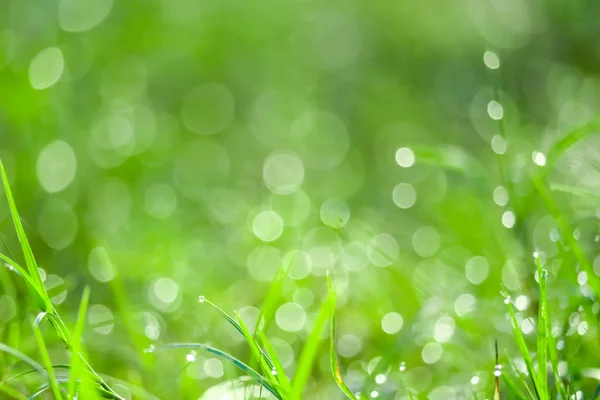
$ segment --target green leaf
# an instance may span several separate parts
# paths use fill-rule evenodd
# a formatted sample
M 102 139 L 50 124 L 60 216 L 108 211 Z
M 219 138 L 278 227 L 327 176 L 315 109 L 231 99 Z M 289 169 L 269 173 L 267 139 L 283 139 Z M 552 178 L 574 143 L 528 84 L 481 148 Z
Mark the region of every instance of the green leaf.
M 547 302 L 546 287 L 547 273 L 542 267 L 540 257 L 536 254 L 536 260 L 538 276 L 540 284 L 540 294 L 538 316 L 537 349 L 538 375 L 538 393 L 541 400 L 548 400 L 549 398 L 547 376 L 547 365 L 548 361 L 547 352 L 548 347 L 547 342 L 547 315 Z
M 335 320 L 336 298 L 330 275 L 328 275 L 327 278 L 329 293 L 330 321 L 330 345 L 329 347 L 331 371 L 335 381 L 338 386 L 348 399 L 356 400 L 356 397 L 344 382 L 339 369 L 339 363 L 335 347 Z
M 305 386 L 311 373 L 314 360 L 316 358 L 319 346 L 321 342 L 321 336 L 328 319 L 330 311 L 330 304 L 328 300 L 323 302 L 316 317 L 313 328 L 306 341 L 297 364 L 295 376 L 292 381 L 292 385 L 291 400 L 297 400 L 302 399 Z
M 526 343 L 521 331 L 521 329 L 516 318 L 512 304 L 510 301 L 510 297 L 505 293 L 505 303 L 507 304 L 512 325 L 513 329 L 513 333 L 516 340 L 522 357 L 525 363 L 535 393 L 538 399 L 540 398 L 538 387 L 538 381 L 536 372 L 534 367 L 533 362 Z
M 37 324 L 34 324 L 34 331 L 39 350 L 44 364 L 46 368 L 50 382 L 50 387 L 56 400 L 62 400 L 62 396 L 60 387 L 57 381 L 51 361 L 42 335 Z M 37 397 L 37 393 L 36 395 L 31 397 Z
M 158 345 L 154 348 L 155 350 L 170 349 L 199 349 L 207 351 L 231 363 L 251 377 L 257 382 L 270 392 L 278 399 L 284 400 L 283 399 L 275 388 L 271 384 L 271 383 L 255 370 L 231 355 L 213 347 L 199 343 L 172 343 L 170 344 Z

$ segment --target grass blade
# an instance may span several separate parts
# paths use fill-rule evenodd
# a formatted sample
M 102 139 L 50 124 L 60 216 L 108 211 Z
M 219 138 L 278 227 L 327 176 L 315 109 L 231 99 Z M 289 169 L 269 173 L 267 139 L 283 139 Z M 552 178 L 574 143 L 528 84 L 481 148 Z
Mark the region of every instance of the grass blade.
M 286 262 L 282 264 L 278 270 L 274 279 L 270 286 L 262 305 L 259 316 L 256 323 L 255 332 L 257 332 L 260 326 L 261 322 L 263 323 L 262 330 L 267 332 L 271 323 L 273 320 L 279 298 L 280 298 L 284 279 L 288 276 L 288 272 L 295 259 L 295 255 Z
M 520 400 L 529 400 L 523 392 L 517 387 L 515 383 L 508 375 L 509 374 L 502 374 L 502 379 L 505 384 L 507 388 L 509 393 L 516 398 Z
M 0 173 L 4 186 L 5 192 L 14 226 L 22 249 L 28 271 L 33 284 L 41 298 L 43 299 L 43 303 L 39 304 L 44 312 L 52 310 L 52 304 L 45 290 L 41 276 L 30 245 L 22 225 L 9 183 L 8 178 L 3 164 L 0 160 Z
M 595 273 L 580 243 L 574 237 L 571 229 L 566 219 L 559 209 L 551 195 L 546 185 L 540 177 L 533 175 L 531 179 L 548 211 L 549 211 L 559 228 L 561 236 L 566 242 L 571 249 L 577 261 L 581 267 L 586 273 L 588 277 L 588 282 L 596 294 L 600 294 L 600 282 L 598 277 Z
M 515 315 L 513 307 L 509 296 L 505 293 L 505 303 L 507 304 L 512 325 L 513 329 L 513 333 L 517 342 L 521 355 L 526 365 L 527 370 L 532 383 L 535 394 L 538 400 L 540 396 L 538 389 L 537 375 L 533 365 L 533 362 L 526 343 Z
M 278 399 L 284 400 L 283 399 L 275 388 L 271 384 L 271 383 L 255 370 L 236 358 L 227 353 L 213 347 L 199 343 L 173 343 L 169 344 L 159 345 L 155 346 L 155 350 L 170 349 L 197 349 L 204 350 L 224 359 L 243 371 L 270 392 Z
M 83 291 L 82 298 L 80 304 L 77 321 L 73 337 L 70 373 L 70 378 L 68 386 L 68 390 L 69 398 L 75 398 L 76 387 L 76 383 L 81 377 L 82 381 L 86 377 L 85 370 L 82 371 L 82 364 L 79 355 L 83 353 L 82 348 L 82 338 L 89 301 L 90 293 L 90 289 L 86 286 Z
M 538 316 L 537 349 L 538 375 L 538 385 L 539 395 L 541 400 L 548 400 L 549 398 L 547 379 L 547 365 L 548 361 L 547 352 L 548 347 L 547 340 L 548 331 L 546 330 L 547 326 L 547 301 L 546 288 L 547 272 L 542 268 L 541 259 L 536 253 L 536 260 L 539 283 L 540 283 L 540 294 Z
M 321 336 L 328 319 L 330 309 L 329 300 L 323 302 L 317 315 L 313 328 L 306 341 L 305 345 L 298 362 L 295 375 L 292 381 L 292 385 L 291 400 L 297 400 L 302 398 L 303 392 L 311 372 L 314 360 L 316 356 L 321 340 Z
M 257 334 L 263 345 L 266 351 L 273 363 L 275 370 L 277 373 L 277 379 L 282 388 L 283 388 L 287 394 L 291 389 L 291 384 L 289 379 L 287 376 L 278 356 L 272 346 L 272 345 L 267 337 L 262 331 L 258 331 Z
M 592 135 L 600 132 L 600 118 L 595 118 L 595 119 L 584 125 L 575 129 L 554 143 L 547 153 L 546 158 L 546 166 L 549 167 L 553 166 L 556 161 L 571 147 L 580 141 Z
M 244 336 L 250 348 L 253 355 L 258 362 L 268 380 L 272 381 L 274 377 L 272 372 L 276 369 L 273 364 L 268 355 L 263 352 L 260 346 L 254 338 L 243 321 L 240 315 L 236 312 L 235 314 L 238 322 L 242 330 Z
M 242 336 L 247 337 L 243 327 L 233 318 L 218 306 L 201 296 L 201 302 L 204 303 L 204 302 L 208 304 L 220 315 L 236 329 Z M 269 367 L 269 371 L 273 369 L 274 367 L 271 361 L 264 351 L 259 347 L 259 351 L 262 358 L 264 358 L 267 363 Z
M 34 324 L 34 332 L 39 350 L 44 364 L 46 368 L 50 382 L 50 386 L 52 390 L 54 396 L 56 400 L 62 400 L 62 396 L 60 387 L 56 379 L 56 376 L 43 338 L 40 330 L 37 324 Z
M 330 275 L 328 275 L 327 278 L 329 293 L 330 321 L 330 347 L 329 345 L 331 371 L 337 385 L 347 398 L 352 400 L 356 400 L 356 397 L 344 382 L 340 372 L 338 359 L 335 347 L 335 319 L 336 299 Z

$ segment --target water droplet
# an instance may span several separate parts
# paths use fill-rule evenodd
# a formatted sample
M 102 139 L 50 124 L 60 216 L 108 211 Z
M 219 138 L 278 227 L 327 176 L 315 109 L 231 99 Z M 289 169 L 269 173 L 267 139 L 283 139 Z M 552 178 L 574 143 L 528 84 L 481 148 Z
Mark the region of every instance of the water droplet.
M 155 345 L 151 344 L 148 348 L 144 349 L 144 353 L 153 353 L 155 350 Z
M 510 296 L 506 296 L 504 300 L 505 305 L 506 304 L 509 304 L 511 302 L 511 298 Z
M 500 61 L 498 55 L 494 52 L 490 51 L 486 51 L 484 54 L 483 59 L 486 66 L 490 69 L 498 69 L 500 66 Z
M 375 390 L 371 392 L 370 396 L 371 398 L 375 398 L 379 397 L 379 392 Z
M 277 371 L 274 367 L 271 371 L 271 373 L 274 377 L 275 376 L 277 375 Z
M 472 385 L 476 385 L 480 382 L 480 378 L 477 376 L 473 376 L 470 381 L 470 382 Z
M 503 118 L 503 109 L 502 105 L 498 102 L 494 100 L 493 100 L 488 103 L 487 110 L 488 114 L 491 118 L 495 120 L 499 120 Z
M 399 369 L 400 372 L 402 372 L 406 370 L 406 362 L 402 361 L 400 364 Z
M 535 259 L 539 258 L 539 253 L 538 251 L 534 251 L 533 254 L 533 256 Z
M 548 271 L 546 269 L 542 269 L 541 273 L 543 278 L 546 278 L 548 275 Z
M 197 356 L 197 352 L 195 350 L 191 350 L 186 356 L 186 361 L 191 363 L 192 362 L 196 361 Z
M 494 370 L 494 376 L 498 377 L 502 375 L 502 365 L 500 364 L 496 364 Z
M 384 384 L 387 380 L 387 376 L 384 374 L 377 374 L 375 378 L 375 382 L 378 384 Z
M 543 152 L 534 151 L 532 154 L 532 159 L 535 164 L 539 166 L 545 166 L 546 164 L 546 157 Z
M 201 303 L 204 303 L 206 301 L 205 296 L 202 295 L 198 297 L 198 301 Z

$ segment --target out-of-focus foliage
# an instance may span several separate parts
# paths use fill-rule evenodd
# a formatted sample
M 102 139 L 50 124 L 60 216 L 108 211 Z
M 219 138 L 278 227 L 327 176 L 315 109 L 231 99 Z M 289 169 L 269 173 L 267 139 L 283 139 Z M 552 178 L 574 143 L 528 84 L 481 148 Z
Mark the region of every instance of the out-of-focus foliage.
M 243 337 L 198 300 L 200 294 L 226 310 L 237 310 L 249 327 L 254 327 L 267 290 L 279 266 L 291 262 L 267 337 L 291 376 L 327 290 L 326 275 L 330 273 L 337 293 L 336 344 L 343 378 L 350 389 L 374 397 L 408 400 L 406 387 L 431 399 L 464 398 L 476 390 L 491 397 L 493 385 L 493 340 L 499 339 L 501 360 L 525 368 L 511 333 L 512 329 L 500 292 L 501 283 L 511 294 L 524 339 L 535 343 L 538 292 L 532 253 L 537 250 L 548 272 L 548 297 L 559 353 L 559 369 L 580 389 L 592 393 L 598 351 L 599 227 L 600 139 L 595 136 L 600 95 L 597 2 L 456 0 L 451 2 L 387 1 L 243 0 L 4 0 L 0 13 L 0 156 L 6 166 L 25 228 L 56 308 L 74 326 L 84 285 L 92 287 L 84 337 L 90 362 L 96 370 L 137 385 L 162 398 L 220 398 L 222 392 L 233 393 L 239 371 L 209 353 L 143 352 L 155 344 L 184 341 L 208 343 L 244 359 L 251 357 Z M 7 269 L 0 269 L 0 341 L 38 357 L 30 321 L 36 305 L 19 279 Z M 342 398 L 330 373 L 330 357 L 324 340 L 306 392 L 306 399 Z M 21 260 L 4 196 L 0 201 L 1 250 Z M 68 355 L 50 329 L 44 331 L 53 363 L 65 363 Z M 9 356 L 0 353 L 0 373 L 7 376 L 24 369 Z

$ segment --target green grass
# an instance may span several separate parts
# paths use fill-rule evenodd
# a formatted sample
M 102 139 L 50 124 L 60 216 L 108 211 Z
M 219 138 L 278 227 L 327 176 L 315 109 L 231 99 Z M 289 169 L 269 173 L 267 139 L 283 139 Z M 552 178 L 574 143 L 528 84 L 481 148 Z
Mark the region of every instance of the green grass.
M 5 395 L 15 398 L 26 398 L 10 384 L 34 372 L 43 376 L 48 381 L 27 398 L 38 398 L 50 390 L 55 400 L 73 398 L 77 395 L 86 398 L 121 398 L 87 362 L 84 348 L 85 318 L 89 306 L 90 290 L 86 287 L 83 292 L 73 335 L 52 304 L 41 278 L 35 259 L 22 225 L 4 169 L 0 162 L 0 169 L 14 225 L 26 263 L 27 270 L 7 255 L 0 255 L 24 281 L 41 311 L 35 321 L 31 324 L 42 362 L 42 366 L 17 350 L 0 343 L 0 350 L 15 357 L 33 368 L 25 373 L 18 374 L 0 383 L 0 389 Z M 181 349 L 206 351 L 215 355 L 238 369 L 279 400 L 299 400 L 305 398 L 305 391 L 324 337 L 325 327 L 329 321 L 329 356 L 332 379 L 346 398 L 353 400 L 364 398 L 359 394 L 354 394 L 344 381 L 335 347 L 336 329 L 336 298 L 331 278 L 327 277 L 329 295 L 325 297 L 314 320 L 312 329 L 305 342 L 293 375 L 289 378 L 268 338 L 267 330 L 273 318 L 289 265 L 282 265 L 266 296 L 253 334 L 237 312 L 232 316 L 210 301 L 200 295 L 199 306 L 208 305 L 243 337 L 250 351 L 251 359 L 247 364 L 227 352 L 202 343 L 179 343 L 152 345 L 150 352 Z M 508 292 L 503 290 L 515 340 L 526 369 L 526 374 L 520 373 L 509 359 L 513 371 L 502 371 L 502 386 L 495 385 L 494 398 L 498 399 L 504 392 L 516 399 L 547 400 L 558 398 L 567 399 L 567 393 L 571 391 L 564 384 L 558 370 L 558 357 L 555 338 L 552 333 L 547 292 L 547 271 L 543 268 L 541 258 L 536 252 L 534 256 L 539 286 L 539 308 L 537 318 L 536 357 L 532 356 L 518 322 L 517 316 Z M 53 365 L 40 326 L 46 320 L 71 353 L 70 365 Z M 565 225 L 564 217 L 558 211 L 540 178 L 535 178 L 534 182 L 546 204 L 560 225 Z M 127 301 L 124 289 L 117 282 L 113 287 L 119 305 L 123 308 Z M 577 260 L 582 261 L 583 253 L 575 241 L 570 241 Z M 69 370 L 68 378 L 57 378 L 56 368 Z M 548 365 L 554 378 L 554 388 L 548 383 Z M 136 342 L 133 329 L 128 328 L 132 341 Z M 154 397 L 140 388 L 139 392 L 150 398 Z M 412 390 L 407 390 L 408 397 L 413 398 Z M 476 390 L 472 398 L 479 399 Z M 105 262 L 110 262 L 107 255 Z

